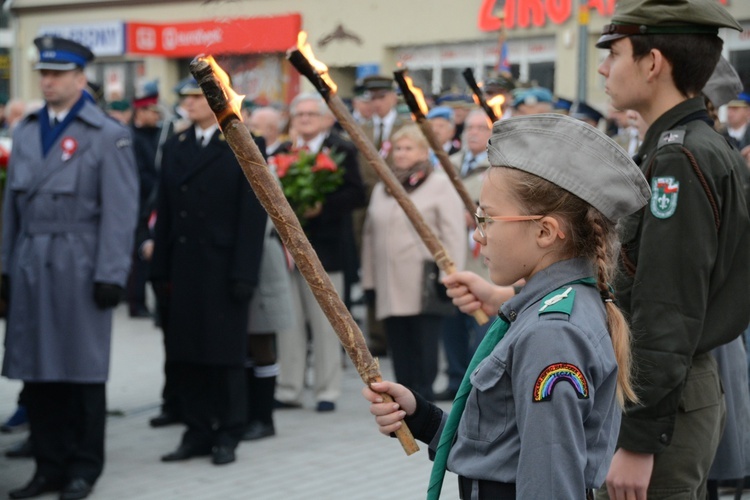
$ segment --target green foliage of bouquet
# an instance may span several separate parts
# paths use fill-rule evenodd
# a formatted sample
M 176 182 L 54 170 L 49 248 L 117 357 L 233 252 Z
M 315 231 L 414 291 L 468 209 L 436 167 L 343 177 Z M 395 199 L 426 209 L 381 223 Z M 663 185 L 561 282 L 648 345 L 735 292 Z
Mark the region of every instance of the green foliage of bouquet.
M 324 203 L 327 196 L 338 189 L 343 183 L 344 170 L 338 166 L 345 155 L 326 148 L 318 153 L 309 152 L 302 150 L 293 151 L 287 154 L 277 154 L 271 158 L 281 183 L 283 192 L 303 226 L 306 222 L 305 213 L 313 209 L 319 204 Z

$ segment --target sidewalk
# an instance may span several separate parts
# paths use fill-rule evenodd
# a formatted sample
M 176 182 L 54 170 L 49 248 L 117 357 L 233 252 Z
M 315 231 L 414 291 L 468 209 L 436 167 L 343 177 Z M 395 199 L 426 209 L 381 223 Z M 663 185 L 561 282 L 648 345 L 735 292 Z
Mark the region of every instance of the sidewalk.
M 207 458 L 197 458 L 181 463 L 161 463 L 159 457 L 177 447 L 183 429 L 180 425 L 152 430 L 148 424 L 149 418 L 157 414 L 163 377 L 162 373 L 163 351 L 161 333 L 150 320 L 130 319 L 123 305 L 116 312 L 113 339 L 110 381 L 108 385 L 107 460 L 104 471 L 90 499 L 182 500 L 203 499 L 247 499 L 270 500 L 319 499 L 376 500 L 390 497 L 414 499 L 424 498 L 431 465 L 424 445 L 418 454 L 407 457 L 396 440 L 387 438 L 378 433 L 373 419 L 361 394 L 362 382 L 347 358 L 342 396 L 334 413 L 320 414 L 314 411 L 314 403 L 311 398 L 304 409 L 276 411 L 275 418 L 277 437 L 241 444 L 237 451 L 238 462 L 221 467 L 213 466 Z M 34 468 L 32 459 L 8 459 L 0 454 L 0 499 L 6 498 L 9 490 L 22 486 L 31 478 Z M 0 419 L 4 420 L 14 410 L 20 383 L 2 378 L 0 382 Z M 0 453 L 21 440 L 26 434 L 0 434 Z M 458 497 L 455 476 L 447 474 L 443 498 L 454 499 Z M 382 359 L 382 371 L 386 379 L 392 374 L 388 359 Z M 55 499 L 57 495 L 49 494 L 38 498 Z
M 397 498 L 410 500 L 424 498 L 431 466 L 425 446 L 417 453 L 407 458 L 396 440 L 380 435 L 360 393 L 362 382 L 347 358 L 342 396 L 334 413 L 320 414 L 314 411 L 314 402 L 309 398 L 304 409 L 276 411 L 275 416 L 277 437 L 241 444 L 237 452 L 238 462 L 221 467 L 213 466 L 207 458 L 197 458 L 181 463 L 161 463 L 159 457 L 177 447 L 182 431 L 181 425 L 152 430 L 147 421 L 158 412 L 162 382 L 163 349 L 160 330 L 156 329 L 151 321 L 130 319 L 123 305 L 116 312 L 113 340 L 111 372 L 108 393 L 107 461 L 104 472 L 90 498 L 96 500 L 211 500 L 215 499 L 292 500 L 374 500 Z M 22 486 L 32 477 L 34 467 L 32 459 L 9 459 L 0 454 L 0 499 L 6 498 L 9 490 Z M 14 410 L 20 383 L 0 378 L 0 420 L 4 420 Z M 449 500 L 458 498 L 455 475 L 447 473 L 442 498 Z M 24 438 L 26 433 L 0 434 L 0 453 Z M 381 360 L 384 378 L 392 378 L 389 359 Z M 56 499 L 57 495 L 49 494 L 38 498 L 46 500 Z M 445 382 L 442 375 L 435 387 L 442 388 Z M 745 492 L 743 499 L 750 500 L 750 493 Z M 721 499 L 731 499 L 732 495 L 723 495 Z M 4 331 L 4 324 L 0 321 L 0 331 Z

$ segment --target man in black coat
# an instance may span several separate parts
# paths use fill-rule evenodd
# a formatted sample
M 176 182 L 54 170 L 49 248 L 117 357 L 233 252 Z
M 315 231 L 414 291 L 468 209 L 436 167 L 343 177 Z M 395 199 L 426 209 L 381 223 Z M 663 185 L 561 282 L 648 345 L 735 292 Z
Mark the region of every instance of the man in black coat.
M 244 362 L 249 299 L 257 283 L 266 224 L 266 214 L 252 192 L 201 91 L 193 79 L 179 90 L 193 126 L 169 139 L 164 145 L 159 191 L 151 277 L 160 299 L 167 304 L 165 339 L 167 361 L 175 367 L 181 415 L 187 429 L 178 448 L 161 459 L 166 462 L 185 460 L 194 456 L 212 454 L 212 462 L 217 465 L 234 462 L 234 450 L 243 432 L 246 418 Z
M 312 151 L 344 154 L 339 167 L 344 169 L 343 184 L 320 204 L 305 214 L 305 231 L 322 264 L 340 295 L 343 295 L 345 263 L 354 252 L 351 210 L 365 205 L 365 196 L 357 160 L 357 153 L 353 144 L 328 128 L 328 109 L 319 94 L 300 94 L 291 103 L 290 112 L 294 129 L 298 136 L 295 148 Z M 340 394 L 341 374 L 341 348 L 333 330 L 301 275 L 296 269 L 292 274 L 293 293 L 298 320 L 297 330 L 278 336 L 280 369 L 276 396 L 282 406 L 297 407 L 301 404 L 306 369 L 307 337 L 305 322 L 309 325 L 312 338 L 314 385 L 314 394 L 317 412 L 332 411 Z

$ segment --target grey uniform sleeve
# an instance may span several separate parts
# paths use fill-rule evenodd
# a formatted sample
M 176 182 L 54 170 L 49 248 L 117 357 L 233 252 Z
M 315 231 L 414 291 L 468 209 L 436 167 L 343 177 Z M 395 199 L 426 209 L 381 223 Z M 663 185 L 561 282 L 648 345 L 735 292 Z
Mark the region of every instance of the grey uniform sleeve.
M 585 494 L 586 441 L 584 425 L 592 409 L 595 394 L 591 393 L 592 364 L 597 364 L 597 356 L 585 337 L 575 326 L 564 320 L 543 320 L 535 330 L 523 336 L 516 347 L 512 368 L 513 397 L 515 402 L 517 422 L 521 446 L 516 481 L 518 498 L 583 498 Z

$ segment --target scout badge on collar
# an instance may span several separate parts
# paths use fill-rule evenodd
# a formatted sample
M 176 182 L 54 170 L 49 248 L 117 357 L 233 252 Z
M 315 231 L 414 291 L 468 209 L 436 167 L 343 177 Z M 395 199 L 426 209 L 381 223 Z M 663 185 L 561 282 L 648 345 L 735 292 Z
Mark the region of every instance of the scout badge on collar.
M 62 161 L 68 161 L 72 156 L 75 152 L 77 148 L 77 141 L 73 138 L 68 136 L 62 139 L 61 145 L 63 152 L 61 156 Z
M 654 216 L 661 219 L 666 219 L 672 216 L 676 212 L 678 198 L 679 184 L 674 177 L 656 177 L 652 179 L 652 195 L 650 205 L 651 212 Z

